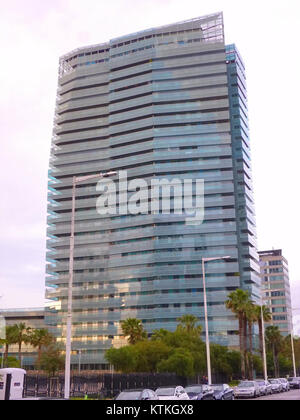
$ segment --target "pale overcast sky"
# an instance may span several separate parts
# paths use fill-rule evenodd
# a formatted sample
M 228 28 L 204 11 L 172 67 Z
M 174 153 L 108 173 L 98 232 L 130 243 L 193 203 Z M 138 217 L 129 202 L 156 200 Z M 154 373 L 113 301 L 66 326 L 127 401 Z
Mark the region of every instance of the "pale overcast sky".
M 300 54 L 299 50 L 300 6 L 299 0 L 271 1 L 211 0 L 207 1 L 191 0 L 42 0 L 1 0 L 0 33 L 1 58 L 0 75 L 1 167 L 0 188 L 1 192 L 0 211 L 0 290 L 1 308 L 43 306 L 44 300 L 47 181 L 47 173 L 56 95 L 58 62 L 59 56 L 81 46 L 100 43 L 115 37 L 145 29 L 217 12 L 224 11 L 225 37 L 227 44 L 235 42 L 246 64 L 249 104 L 250 127 L 259 249 L 282 248 L 285 256 L 289 261 L 293 306 L 300 309 L 300 299 L 299 228 L 299 178 L 300 154 L 298 124 L 300 120 L 299 104 L 300 92 Z M 295 329 L 300 335 L 300 310 L 295 312 Z

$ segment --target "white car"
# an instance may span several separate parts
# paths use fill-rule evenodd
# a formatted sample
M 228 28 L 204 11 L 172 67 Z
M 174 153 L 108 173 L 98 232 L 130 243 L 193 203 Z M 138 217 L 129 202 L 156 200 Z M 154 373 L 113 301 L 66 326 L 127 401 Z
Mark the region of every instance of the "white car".
M 269 379 L 270 384 L 271 382 L 272 388 L 273 393 L 279 393 L 283 391 L 283 385 L 280 381 L 279 379 Z
M 258 383 L 255 381 L 250 381 L 244 380 L 246 381 L 241 381 L 238 386 L 234 388 L 234 394 L 235 398 L 255 398 L 260 396 L 260 389 Z
M 163 387 L 159 388 L 155 391 L 157 396 L 158 396 L 159 400 L 189 400 L 189 397 L 185 389 L 181 386 L 173 386 L 175 387 L 169 386 L 171 387 Z
M 265 395 L 272 394 L 272 386 L 268 381 L 264 380 L 260 379 L 262 380 L 256 380 L 257 384 L 258 383 L 260 391 L 260 395 Z
M 283 391 L 288 391 L 290 390 L 290 386 L 289 383 L 286 378 L 279 378 L 279 380 L 282 384 L 283 388 Z

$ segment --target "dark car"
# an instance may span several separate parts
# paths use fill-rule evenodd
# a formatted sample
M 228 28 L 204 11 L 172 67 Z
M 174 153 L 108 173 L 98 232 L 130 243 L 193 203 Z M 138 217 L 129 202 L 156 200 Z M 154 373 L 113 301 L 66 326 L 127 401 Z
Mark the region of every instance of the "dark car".
M 234 394 L 234 390 L 227 384 L 212 384 L 211 387 L 214 393 L 214 399 L 217 400 L 233 400 L 235 399 Z
M 116 400 L 157 400 L 159 399 L 154 391 L 149 389 L 134 389 L 132 390 L 125 390 L 120 392 L 115 399 Z
M 197 385 L 190 385 L 185 388 L 190 400 L 214 400 L 214 392 L 211 386 L 205 384 L 201 385 L 199 384 Z

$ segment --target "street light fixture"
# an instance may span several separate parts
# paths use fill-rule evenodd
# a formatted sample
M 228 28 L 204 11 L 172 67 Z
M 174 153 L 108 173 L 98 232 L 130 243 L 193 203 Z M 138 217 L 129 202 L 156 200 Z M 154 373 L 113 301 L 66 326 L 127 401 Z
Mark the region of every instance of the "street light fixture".
M 208 384 L 212 384 L 211 369 L 210 349 L 209 336 L 208 325 L 207 304 L 206 290 L 205 273 L 205 263 L 213 261 L 230 259 L 232 257 L 228 256 L 224 256 L 222 257 L 202 258 L 202 266 L 203 286 L 203 290 L 204 308 L 205 322 L 206 344 L 207 366 L 207 370 Z
M 71 347 L 72 325 L 72 298 L 73 276 L 74 245 L 75 218 L 75 203 L 76 183 L 97 178 L 102 178 L 112 176 L 118 173 L 114 171 L 110 171 L 105 173 L 99 173 L 90 175 L 82 176 L 73 176 L 72 185 L 72 202 L 71 223 L 70 246 L 69 271 L 68 298 L 67 314 L 66 337 L 66 347 L 65 370 L 65 381 L 64 396 L 67 400 L 70 395 L 70 379 L 71 357 Z

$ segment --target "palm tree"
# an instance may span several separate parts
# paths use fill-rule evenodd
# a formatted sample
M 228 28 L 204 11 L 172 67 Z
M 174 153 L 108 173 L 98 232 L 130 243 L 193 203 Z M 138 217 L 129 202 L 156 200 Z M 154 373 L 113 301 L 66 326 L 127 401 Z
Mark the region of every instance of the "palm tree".
M 5 329 L 5 338 L 6 339 L 2 340 L 5 345 L 4 360 L 4 366 L 6 366 L 7 360 L 8 358 L 9 346 L 15 344 L 17 341 L 17 332 L 16 325 L 7 325 Z
M 200 335 L 202 331 L 202 326 L 200 325 L 196 325 L 198 322 L 198 318 L 195 316 L 190 314 L 186 314 L 176 320 L 179 322 L 177 329 L 189 333 L 194 333 L 192 334 Z
M 279 377 L 279 368 L 278 357 L 279 353 L 282 348 L 283 344 L 283 339 L 277 326 L 270 326 L 266 328 L 266 338 L 268 347 L 272 350 L 273 355 L 274 373 L 275 377 Z
M 268 307 L 264 305 L 260 306 L 261 305 L 257 305 L 255 306 L 256 316 L 257 320 L 259 329 L 259 346 L 262 357 L 263 357 L 263 322 L 270 322 L 272 318 L 272 316 Z M 262 317 L 261 315 L 262 312 Z
M 147 332 L 145 331 L 141 320 L 134 318 L 128 318 L 128 319 L 121 321 L 120 324 L 123 332 L 125 336 L 128 336 L 128 340 L 129 344 L 134 344 L 147 338 Z
M 228 300 L 224 303 L 226 304 L 226 308 L 231 310 L 235 314 L 238 319 L 239 325 L 239 342 L 241 357 L 241 370 L 242 378 L 245 379 L 246 369 L 246 342 L 247 338 L 246 331 L 247 333 L 246 323 L 247 325 L 246 317 L 246 313 L 247 305 L 249 305 L 250 300 L 250 296 L 248 291 L 238 289 L 228 294 Z
M 29 335 L 31 328 L 26 326 L 26 324 L 24 323 L 20 323 L 15 325 L 16 331 L 16 342 L 18 345 L 18 356 L 20 363 L 21 361 L 21 354 L 22 344 L 24 343 L 28 343 L 29 341 Z
M 32 346 L 38 349 L 37 365 L 40 366 L 41 357 L 42 353 L 42 347 L 47 347 L 54 341 L 54 337 L 51 335 L 47 329 L 34 329 L 31 333 L 29 337 L 29 341 Z

